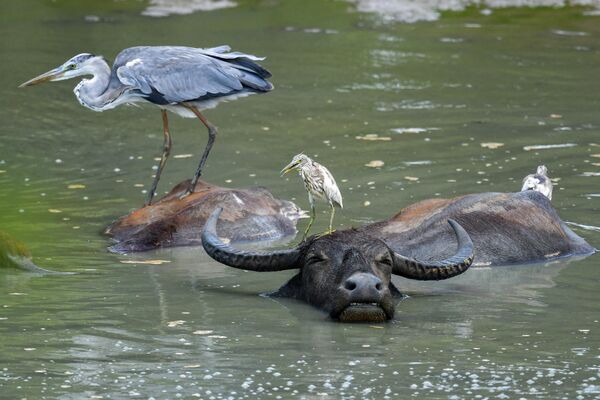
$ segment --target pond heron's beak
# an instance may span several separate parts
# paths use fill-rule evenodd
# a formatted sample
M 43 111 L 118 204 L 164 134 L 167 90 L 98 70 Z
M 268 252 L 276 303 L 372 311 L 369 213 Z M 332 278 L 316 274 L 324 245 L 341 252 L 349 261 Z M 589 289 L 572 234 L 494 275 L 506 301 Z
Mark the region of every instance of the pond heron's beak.
M 280 175 L 281 176 L 282 176 L 293 170 L 297 165 L 297 163 L 291 163 L 289 164 L 281 170 Z
M 27 86 L 31 86 L 49 81 L 53 81 L 59 79 L 64 75 L 64 71 L 62 67 L 58 67 L 45 73 L 38 76 L 19 85 L 19 89 Z

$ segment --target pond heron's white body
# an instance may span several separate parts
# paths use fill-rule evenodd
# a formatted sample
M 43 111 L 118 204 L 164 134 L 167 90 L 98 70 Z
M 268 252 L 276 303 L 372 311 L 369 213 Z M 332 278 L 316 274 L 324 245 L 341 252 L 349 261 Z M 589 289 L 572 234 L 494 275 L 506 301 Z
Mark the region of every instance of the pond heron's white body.
M 163 168 L 170 153 L 171 141 L 168 125 L 167 110 L 184 117 L 197 117 L 208 129 L 209 139 L 187 194 L 192 192 L 201 173 L 218 131 L 199 111 L 215 107 L 221 101 L 232 100 L 255 93 L 267 92 L 273 89 L 273 85 L 266 79 L 272 76 L 268 71 L 256 63 L 264 58 L 238 52 L 231 52 L 229 45 L 210 48 L 197 48 L 178 46 L 140 46 L 125 49 L 118 54 L 112 68 L 103 57 L 87 53 L 76 55 L 60 66 L 24 83 L 20 87 L 29 86 L 49 81 L 58 81 L 83 76 L 92 76 L 92 79 L 83 79 L 74 89 L 75 96 L 82 105 L 94 111 L 105 111 L 123 104 L 150 103 L 161 108 L 164 138 L 163 153 L 146 203 L 151 204 Z
M 293 170 L 297 170 L 304 183 L 306 189 L 308 193 L 309 201 L 311 208 L 311 217 L 308 225 L 304 233 L 303 240 L 307 235 L 315 218 L 315 199 L 328 203 L 331 209 L 329 229 L 326 233 L 331 233 L 333 230 L 332 226 L 335 213 L 335 207 L 343 208 L 343 200 L 339 189 L 333 176 L 327 168 L 303 154 L 297 154 L 292 160 L 281 172 L 282 175 Z
M 546 196 L 550 200 L 552 200 L 552 196 L 553 186 L 552 182 L 548 176 L 548 171 L 545 165 L 538 166 L 535 174 L 528 175 L 523 179 L 523 183 L 521 191 L 531 190 L 539 192 Z

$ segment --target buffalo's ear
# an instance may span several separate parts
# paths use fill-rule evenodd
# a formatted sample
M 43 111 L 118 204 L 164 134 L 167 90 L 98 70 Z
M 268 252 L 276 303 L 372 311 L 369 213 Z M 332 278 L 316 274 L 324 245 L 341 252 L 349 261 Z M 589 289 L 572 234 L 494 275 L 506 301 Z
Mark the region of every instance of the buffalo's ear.
M 297 274 L 293 277 L 285 284 L 276 291 L 268 293 L 268 296 L 273 297 L 290 298 L 302 300 L 303 298 L 303 288 L 301 276 L 300 274 Z

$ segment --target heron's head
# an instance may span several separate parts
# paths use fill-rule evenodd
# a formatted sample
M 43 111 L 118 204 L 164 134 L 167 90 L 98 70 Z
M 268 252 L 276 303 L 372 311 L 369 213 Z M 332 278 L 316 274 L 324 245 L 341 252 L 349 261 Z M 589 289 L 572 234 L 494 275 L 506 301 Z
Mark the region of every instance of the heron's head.
M 94 71 L 94 66 L 99 60 L 103 60 L 102 56 L 97 56 L 87 53 L 83 53 L 73 57 L 58 67 L 36 77 L 21 84 L 19 87 L 23 87 L 30 86 L 50 81 L 60 81 L 84 75 L 93 75 Z
M 295 155 L 292 160 L 287 166 L 282 169 L 281 174 L 282 176 L 291 171 L 300 169 L 312 160 L 309 157 L 302 153 L 299 154 Z
M 544 165 L 539 165 L 537 168 L 536 174 L 537 173 L 539 175 L 547 176 L 548 172 L 547 167 Z

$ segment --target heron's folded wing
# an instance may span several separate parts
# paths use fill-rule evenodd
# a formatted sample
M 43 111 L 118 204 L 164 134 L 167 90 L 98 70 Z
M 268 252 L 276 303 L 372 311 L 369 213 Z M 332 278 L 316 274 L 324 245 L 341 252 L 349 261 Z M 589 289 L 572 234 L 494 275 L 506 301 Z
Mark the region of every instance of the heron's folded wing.
M 337 204 L 341 208 L 343 208 L 343 203 L 342 196 L 335 180 L 332 174 L 328 170 L 324 170 L 324 190 L 326 194 L 327 198 L 331 199 L 331 200 L 334 205 Z
M 180 47 L 139 47 L 127 49 L 120 53 L 113 68 L 116 72 L 118 78 L 123 84 L 149 95 L 156 92 L 160 93 L 166 101 L 173 103 L 195 100 L 210 95 L 223 95 L 242 90 L 245 85 L 253 88 L 271 84 L 245 68 L 239 68 L 234 64 L 221 59 L 222 53 L 215 53 L 219 58 L 212 57 L 204 53 L 203 49 Z

